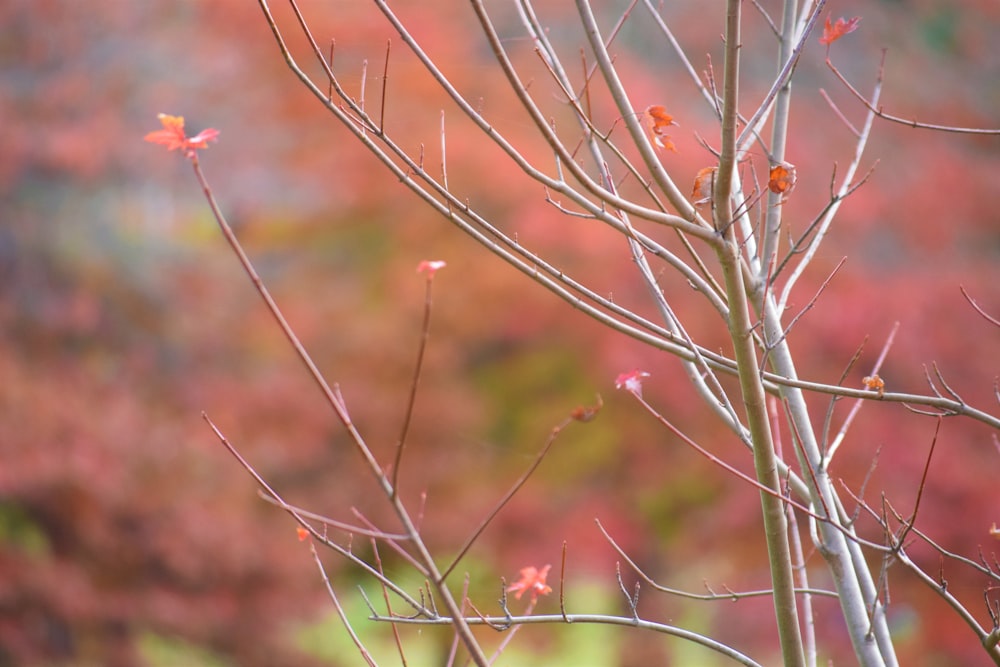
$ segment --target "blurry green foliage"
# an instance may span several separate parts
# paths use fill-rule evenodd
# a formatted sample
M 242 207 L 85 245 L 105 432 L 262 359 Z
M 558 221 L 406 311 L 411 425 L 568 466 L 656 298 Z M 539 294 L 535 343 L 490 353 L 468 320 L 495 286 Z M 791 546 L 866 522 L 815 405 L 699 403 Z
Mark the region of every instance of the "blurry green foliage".
M 144 633 L 137 638 L 137 646 L 139 654 L 148 667 L 178 667 L 182 665 L 189 667 L 235 667 L 233 662 L 204 648 L 180 638 L 164 636 L 154 633 Z
M 41 557 L 50 553 L 50 545 L 43 528 L 30 518 L 21 506 L 11 503 L 0 503 L 0 548 L 17 552 L 30 557 Z

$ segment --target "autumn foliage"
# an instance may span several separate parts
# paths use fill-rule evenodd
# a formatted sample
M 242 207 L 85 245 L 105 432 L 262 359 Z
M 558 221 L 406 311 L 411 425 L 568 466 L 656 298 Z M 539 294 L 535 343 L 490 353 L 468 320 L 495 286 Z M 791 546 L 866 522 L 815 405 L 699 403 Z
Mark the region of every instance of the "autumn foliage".
M 390 467 L 406 415 L 428 284 L 433 279 L 433 317 L 409 431 L 400 494 L 417 508 L 426 540 L 447 553 L 457 549 L 533 459 L 555 426 L 571 418 L 532 477 L 481 536 L 464 562 L 469 598 L 490 606 L 505 593 L 559 615 L 558 581 L 565 562 L 568 602 L 619 614 L 625 606 L 615 567 L 623 560 L 593 520 L 663 585 L 718 592 L 769 587 L 756 489 L 727 477 L 644 412 L 636 397 L 686 419 L 689 436 L 719 445 L 718 455 L 753 474 L 745 452 L 696 396 L 678 360 L 607 331 L 455 231 L 401 188 L 413 165 L 391 175 L 292 80 L 256 5 L 155 3 L 6 3 L 0 11 L 13 59 L 3 68 L 0 267 L 0 665 L 343 664 L 353 652 L 309 553 L 318 540 L 257 494 L 257 485 L 221 446 L 201 417 L 203 410 L 290 503 L 347 522 L 397 527 L 330 412 L 221 239 L 189 166 L 163 148 L 200 159 L 238 235 L 318 366 L 329 373 L 380 461 Z M 995 184 L 1000 152 L 996 136 L 947 137 L 886 123 L 871 135 L 872 176 L 845 201 L 826 244 L 786 305 L 797 319 L 793 348 L 813 379 L 869 394 L 837 456 L 839 481 L 874 505 L 883 494 L 901 516 L 913 509 L 933 436 L 937 440 L 915 527 L 955 551 L 992 564 L 997 540 L 996 482 L 1000 459 L 995 432 L 980 422 L 946 417 L 935 437 L 934 420 L 884 396 L 936 387 L 995 412 L 996 330 L 959 293 L 961 284 L 986 313 L 998 314 Z M 969 127 L 995 125 L 988 54 L 1000 15 L 989 2 L 939 8 L 882 3 L 851 19 L 824 17 L 797 64 L 790 144 L 779 161 L 758 147 L 736 168 L 762 207 L 773 192 L 794 235 L 807 234 L 829 196 L 831 174 L 851 160 L 849 146 L 864 110 L 822 64 L 826 52 L 868 84 L 884 43 L 891 40 L 884 103 L 904 114 L 945 116 Z M 622 238 L 580 213 L 567 199 L 530 181 L 452 109 L 442 117 L 443 97 L 393 31 L 360 9 L 312 3 L 308 12 L 338 70 L 368 81 L 366 110 L 477 206 L 490 211 L 521 244 L 558 259 L 566 272 L 588 276 L 611 304 L 645 308 L 650 294 L 628 279 L 635 267 Z M 715 113 L 674 62 L 627 30 L 613 42 L 643 130 L 701 215 L 711 216 L 718 145 Z M 398 9 L 452 77 L 530 157 L 552 157 L 527 138 L 525 117 L 464 14 L 441 4 Z M 936 593 L 892 567 L 889 572 L 899 664 L 987 664 L 982 649 Z M 659 597 L 644 582 L 641 613 L 700 622 L 713 635 L 763 656 L 775 643 L 772 612 L 762 599 L 710 603 Z M 952 564 L 924 545 L 913 556 L 986 623 L 997 596 L 984 574 Z M 622 632 L 581 644 L 608 665 L 662 664 L 677 657 L 676 645 Z M 507 42 L 556 128 L 567 127 L 567 97 L 527 40 L 514 30 Z M 706 21 L 704 3 L 667 3 L 685 48 L 721 67 L 718 21 Z M 670 279 L 663 290 L 692 316 L 686 333 L 714 352 L 729 344 L 713 313 L 684 279 Z M 380 598 L 361 569 L 330 558 L 326 570 L 359 628 L 370 613 L 355 590 Z M 503 656 L 558 665 L 574 646 L 526 628 Z M 440 664 L 452 636 L 429 628 L 403 634 Z M 749 10 L 743 45 L 751 55 L 774 38 L 770 21 Z M 612 142 L 623 141 L 625 118 L 600 104 L 595 82 L 591 109 Z M 374 562 L 371 540 L 334 527 L 327 534 Z M 839 425 L 848 403 L 815 395 L 809 407 Z M 840 633 L 834 602 L 819 599 L 820 624 Z M 615 191 L 632 197 L 647 185 L 632 175 L 614 181 Z M 853 661 L 850 645 L 834 643 L 823 656 L 838 665 Z M 400 573 L 407 558 L 383 547 L 380 567 Z M 877 374 L 870 370 L 896 321 L 895 345 Z M 684 253 L 668 229 L 653 228 L 651 238 Z M 398 662 L 390 633 L 367 636 Z M 747 100 L 765 95 L 769 80 L 750 80 Z M 787 431 L 781 445 L 791 457 L 798 443 Z M 868 522 L 862 537 L 878 542 L 884 536 Z M 447 125 L 446 163 L 439 152 L 441 124 Z M 553 8 L 548 25 L 574 19 Z M 722 80 L 701 58 L 695 67 Z M 636 577 L 622 567 L 628 592 Z
M 166 146 L 168 150 L 181 150 L 188 157 L 192 157 L 195 150 L 207 148 L 209 141 L 215 141 L 220 133 L 214 129 L 206 129 L 191 137 L 187 137 L 184 125 L 184 118 L 180 116 L 173 116 L 161 113 L 157 115 L 164 129 L 146 133 L 145 141 Z
M 665 108 L 661 105 L 650 105 L 645 112 L 646 122 L 649 129 L 650 136 L 655 145 L 659 148 L 675 152 L 678 150 L 666 133 L 666 129 L 675 124 L 672 116 L 666 112 Z

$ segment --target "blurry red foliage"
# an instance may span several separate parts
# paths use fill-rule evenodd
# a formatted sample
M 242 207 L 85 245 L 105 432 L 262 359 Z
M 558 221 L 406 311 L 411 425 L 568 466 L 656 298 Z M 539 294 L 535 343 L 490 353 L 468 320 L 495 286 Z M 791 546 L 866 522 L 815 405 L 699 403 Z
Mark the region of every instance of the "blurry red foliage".
M 692 435 L 728 445 L 732 435 L 715 427 L 675 361 L 605 331 L 543 293 L 415 205 L 359 147 L 334 132 L 315 102 L 300 93 L 273 48 L 246 48 L 271 39 L 254 6 L 154 3 L 0 3 L 13 61 L 3 70 L 0 189 L 5 198 L 0 253 L 0 517 L 9 529 L 0 543 L 0 664 L 134 664 L 143 633 L 183 637 L 243 665 L 310 664 L 289 642 L 284 628 L 322 615 L 330 605 L 307 557 L 290 538 L 288 517 L 256 499 L 252 482 L 219 449 L 197 415 L 206 409 L 269 479 L 303 505 L 332 514 L 352 504 L 364 488 L 342 435 L 204 219 L 204 204 L 186 169 L 180 177 L 136 140 L 156 110 L 196 102 L 227 122 L 216 186 L 291 320 L 322 367 L 341 383 L 354 419 L 378 447 L 396 438 L 423 298 L 412 269 L 423 256 L 444 256 L 463 278 L 436 293 L 434 324 L 412 437 L 413 487 L 429 492 L 424 530 L 438 545 L 459 543 L 500 491 L 523 470 L 524 456 L 574 406 L 606 387 L 620 368 L 646 367 L 653 379 L 626 375 L 662 410 L 692 415 Z M 846 202 L 830 247 L 851 255 L 851 264 L 792 331 L 812 378 L 836 379 L 864 336 L 884 334 L 883 322 L 902 321 L 891 372 L 893 390 L 925 391 L 921 364 L 933 357 L 970 402 L 990 402 L 995 343 L 953 288 L 963 282 L 997 313 L 994 192 L 997 150 L 993 143 L 919 141 L 889 129 L 872 154 L 886 158 L 871 183 Z M 616 555 L 593 528 L 594 516 L 653 572 L 752 586 L 766 581 L 753 503 L 670 442 L 628 395 L 612 395 L 599 421 L 570 431 L 474 554 L 498 572 L 570 542 L 573 561 L 612 581 Z M 648 294 L 625 281 L 630 264 L 596 227 L 562 220 L 482 145 L 482 134 L 449 119 L 449 174 L 542 251 L 552 251 L 620 302 L 645 304 Z M 950 458 L 937 458 L 920 516 L 921 527 L 952 544 L 976 544 L 993 518 L 996 470 L 982 455 L 994 451 L 983 430 L 949 421 Z M 928 433 L 925 421 L 899 422 L 899 412 L 881 404 L 866 407 L 856 428 L 863 441 L 839 452 L 845 482 L 859 489 L 878 444 L 884 448 L 869 487 L 909 498 L 922 463 L 911 447 Z M 471 85 L 500 125 L 515 116 L 459 13 L 412 9 L 428 45 L 446 58 L 456 82 Z M 437 137 L 438 99 L 400 49 L 393 52 L 387 119 L 430 146 Z M 949 664 L 972 664 L 963 629 L 951 625 L 933 594 L 903 597 L 920 619 L 901 664 L 935 653 Z M 380 57 L 390 32 L 349 2 L 333 22 L 320 2 L 315 26 L 334 26 L 341 71 Z M 836 132 L 812 132 L 812 119 L 826 111 L 803 102 L 802 173 L 824 173 L 840 148 Z M 985 65 L 974 60 L 948 99 L 980 116 Z M 657 105 L 643 113 L 653 142 L 670 150 L 671 115 Z M 803 179 L 790 207 L 825 196 L 825 178 Z M 718 315 L 693 311 L 692 336 L 710 335 Z M 951 590 L 981 592 L 980 580 L 949 570 Z M 701 557 L 724 536 L 730 571 Z M 992 23 L 969 11 L 962 29 L 990 35 Z M 825 277 L 822 259 L 801 283 L 805 296 Z M 788 215 L 793 238 L 815 210 Z M 691 199 L 711 197 L 710 166 Z M 656 99 L 663 73 L 651 71 L 647 99 Z M 519 592 L 548 586 L 538 571 Z M 694 174 L 705 158 L 694 156 L 683 168 Z M 681 288 L 676 297 L 685 308 L 696 300 Z M 691 34 L 717 35 L 700 20 Z M 709 520 L 721 506 L 725 525 Z M 335 582 L 355 584 L 333 568 Z M 539 60 L 525 45 L 523 62 Z M 926 104 L 917 88 L 909 102 Z

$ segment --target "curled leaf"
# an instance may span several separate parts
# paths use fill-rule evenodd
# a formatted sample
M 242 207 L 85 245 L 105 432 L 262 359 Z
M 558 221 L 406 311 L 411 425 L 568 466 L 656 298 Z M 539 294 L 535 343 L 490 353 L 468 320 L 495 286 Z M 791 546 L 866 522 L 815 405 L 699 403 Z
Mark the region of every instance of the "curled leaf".
M 645 110 L 644 117 L 647 129 L 653 142 L 657 147 L 677 152 L 676 147 L 665 132 L 665 129 L 676 124 L 673 120 L 672 116 L 666 112 L 665 108 L 661 105 L 651 105 Z
M 867 376 L 863 378 L 863 383 L 866 389 L 873 391 L 876 391 L 878 396 L 881 397 L 884 395 L 885 387 L 885 382 L 879 375 L 875 374 L 871 376 Z
M 793 189 L 796 182 L 796 170 L 795 166 L 788 163 L 780 163 L 771 167 L 769 174 L 769 178 L 768 187 L 771 192 L 782 195 L 783 200 Z
M 838 39 L 856 30 L 861 20 L 860 16 L 846 20 L 841 17 L 834 23 L 827 17 L 822 35 L 819 39 L 820 43 L 828 46 Z
M 697 206 L 710 202 L 714 195 L 714 187 L 717 171 L 717 167 L 713 166 L 700 169 L 696 176 L 691 196 L 692 203 Z

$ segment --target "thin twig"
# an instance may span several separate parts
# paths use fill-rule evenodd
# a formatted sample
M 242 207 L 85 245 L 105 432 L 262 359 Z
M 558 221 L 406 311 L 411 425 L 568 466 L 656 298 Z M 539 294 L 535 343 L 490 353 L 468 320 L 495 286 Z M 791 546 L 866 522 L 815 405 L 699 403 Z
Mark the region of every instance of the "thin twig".
M 806 313 L 814 307 L 820 296 L 846 262 L 847 258 L 843 257 L 834 268 L 819 287 L 816 293 L 807 303 L 792 319 L 783 331 L 780 337 L 777 341 L 768 341 L 768 347 L 772 347 L 786 339 L 794 326 Z
M 409 535 L 398 533 L 391 533 L 375 528 L 367 528 L 333 519 L 287 503 L 282 500 L 262 491 L 258 493 L 261 499 L 276 506 L 303 517 L 317 521 L 325 525 L 351 534 L 367 536 L 390 541 L 403 541 L 411 539 Z
M 446 578 L 449 574 L 458 564 L 485 529 L 527 481 L 539 466 L 564 428 L 575 420 L 571 417 L 567 417 L 552 429 L 543 446 L 532 463 L 480 523 L 469 537 L 465 541 L 452 561 L 442 572 L 442 578 Z
M 361 656 L 370 667 L 379 667 L 354 630 L 346 613 L 342 606 L 322 563 L 320 559 L 314 544 L 310 541 L 310 551 L 317 566 L 327 591 L 333 603 L 336 612 Z
M 399 544 L 394 540 L 387 540 L 386 544 L 423 576 L 428 577 L 430 574 L 425 564 L 420 563 L 418 559 L 407 551 Z M 362 513 L 356 508 L 351 507 L 352 511 L 356 517 L 371 528 L 375 527 L 373 523 Z
M 421 331 L 413 377 L 410 384 L 410 389 L 406 406 L 401 433 L 397 443 L 396 453 L 392 468 L 391 486 L 394 494 L 398 494 L 398 477 L 401 466 L 402 456 L 412 419 L 419 382 L 421 376 L 427 343 L 429 339 L 430 321 L 433 303 L 432 294 L 432 287 L 434 279 L 434 272 L 427 272 L 423 316 Z
M 584 624 L 617 625 L 642 629 L 680 638 L 702 646 L 746 667 L 761 667 L 760 663 L 725 644 L 700 634 L 671 625 L 640 619 L 636 620 L 630 616 L 619 616 L 599 614 L 569 614 L 569 623 Z M 539 624 L 562 624 L 566 622 L 560 613 L 546 615 L 516 616 L 470 616 L 463 619 L 470 626 L 476 625 L 494 627 L 505 624 L 516 625 Z M 455 621 L 451 617 L 442 617 L 435 619 L 404 619 L 377 616 L 370 619 L 376 621 L 425 626 L 449 625 Z
M 982 317 L 995 326 L 1000 327 L 1000 320 L 988 314 L 968 293 L 964 287 L 960 285 L 959 288 L 963 295 L 969 303 Z
M 898 538 L 898 544 L 901 546 L 905 543 L 906 537 L 913 528 L 917 517 L 921 500 L 925 489 L 932 458 L 937 443 L 938 437 L 943 419 L 940 416 L 937 420 L 935 429 L 930 448 L 926 459 L 924 468 L 918 488 L 913 511 L 909 519 L 905 522 L 904 527 Z
M 275 499 L 276 503 L 292 516 L 301 527 L 305 529 L 317 540 L 364 570 L 378 580 L 386 585 L 404 600 L 420 614 L 430 617 L 436 616 L 394 583 L 384 577 L 373 567 L 353 554 L 349 548 L 345 548 L 328 539 L 326 535 L 318 531 L 296 512 L 293 507 L 284 501 L 279 495 L 229 441 L 204 411 L 201 416 L 206 422 L 226 449 L 255 480 L 263 489 Z
M 564 540 L 562 545 L 559 586 L 559 600 L 560 612 L 568 624 L 569 622 L 566 611 L 565 598 L 565 580 L 566 568 L 567 546 L 567 542 Z
M 300 359 L 349 434 L 352 441 L 385 491 L 391 494 L 392 490 L 377 461 L 353 423 L 342 402 L 338 400 L 334 392 L 287 321 L 246 254 L 221 210 L 195 156 L 191 161 L 197 179 L 202 188 L 213 215 L 224 237 L 285 337 Z
M 362 62 L 362 69 L 360 87 L 360 93 L 358 105 L 362 114 L 367 115 L 366 111 L 365 102 L 368 62 L 366 58 Z M 364 131 L 364 126 L 361 130 Z
M 854 403 L 833 441 L 827 449 L 822 464 L 823 469 L 828 469 L 833 457 L 843 442 L 850 427 L 864 402 L 864 399 L 859 398 Z M 894 342 L 895 336 L 899 329 L 900 324 L 897 320 L 893 325 L 888 336 L 872 369 L 872 375 L 877 375 L 883 364 Z
M 636 564 L 616 541 L 610 535 L 599 520 L 595 518 L 595 523 L 610 545 L 638 576 L 655 590 L 682 598 L 701 601 L 734 601 L 745 598 L 766 597 L 773 595 L 773 589 L 767 589 L 735 592 L 726 587 L 727 592 L 723 595 L 711 591 L 707 594 L 700 594 L 669 587 L 659 584 Z M 819 589 L 801 589 L 796 589 L 796 593 L 837 598 L 838 594 L 834 591 Z
M 448 182 L 447 165 L 446 135 L 445 126 L 445 113 L 442 109 L 440 116 L 440 136 L 441 158 L 441 182 L 444 189 L 448 190 L 449 188 Z
M 403 667 L 406 667 L 407 662 L 401 639 L 399 632 L 399 627 L 395 624 L 391 624 L 391 630 L 393 635 L 393 639 Z M 373 552 L 374 563 L 377 570 L 384 576 L 385 576 L 377 541 L 373 537 L 370 542 Z M 381 588 L 383 595 L 383 599 L 386 609 L 386 613 L 391 616 L 394 615 L 392 609 L 388 588 L 383 585 Z
M 825 457 L 828 451 L 830 440 L 830 430 L 832 423 L 833 416 L 836 405 L 842 400 L 840 396 L 832 396 L 829 402 L 823 422 L 822 435 L 820 443 L 821 449 L 821 454 Z M 854 366 L 859 360 L 868 340 L 868 336 L 866 335 L 846 365 L 837 382 L 838 385 L 842 385 L 850 374 Z
M 380 134 L 385 134 L 385 113 L 387 94 L 388 72 L 389 58 L 391 46 L 391 40 L 387 40 L 386 46 L 385 59 L 383 71 L 382 84 L 378 130 Z
M 827 56 L 826 63 L 833 73 L 850 92 L 858 100 L 875 116 L 884 120 L 917 129 L 924 129 L 952 133 L 984 135 L 1000 135 L 1000 128 L 974 128 L 943 125 L 920 122 L 913 119 L 908 119 L 884 113 L 882 105 L 877 105 L 877 98 L 870 101 L 853 86 Z M 882 81 L 887 50 L 883 48 L 878 73 L 878 81 Z
M 831 108 L 834 113 L 856 138 L 860 138 L 860 133 L 837 106 L 829 96 L 825 89 L 819 89 L 820 94 Z
M 748 139 L 752 139 L 758 125 L 769 111 L 776 96 L 786 85 L 791 77 L 800 56 L 827 0 L 818 0 L 800 32 L 799 37 L 788 58 L 779 71 L 770 89 L 756 109 L 755 113 L 745 124 L 745 128 L 736 142 L 741 152 L 746 150 Z

